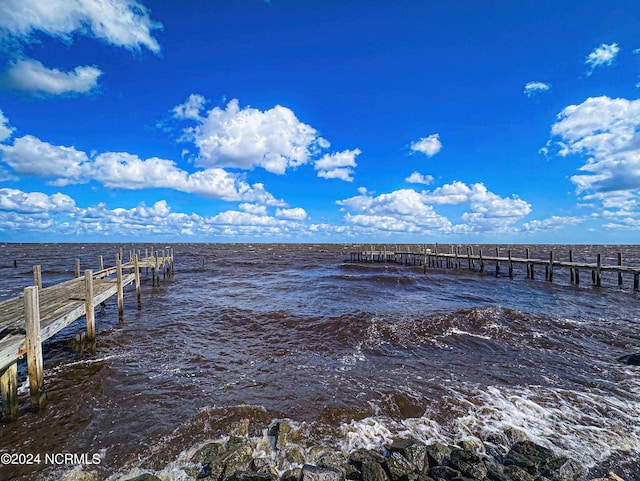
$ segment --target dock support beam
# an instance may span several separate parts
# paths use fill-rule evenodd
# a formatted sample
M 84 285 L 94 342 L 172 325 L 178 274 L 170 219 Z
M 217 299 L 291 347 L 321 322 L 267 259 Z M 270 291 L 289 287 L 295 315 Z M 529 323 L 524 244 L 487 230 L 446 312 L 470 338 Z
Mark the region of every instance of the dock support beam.
M 87 333 L 87 339 L 90 344 L 95 341 L 95 313 L 93 297 L 94 297 L 93 272 L 89 269 L 85 271 L 85 309 Z
M 0 390 L 2 402 L 2 419 L 6 421 L 11 421 L 17 419 L 18 414 L 17 375 L 17 362 L 7 367 L 7 368 L 0 377 Z
M 41 266 L 39 265 L 34 265 L 33 268 L 34 282 L 34 286 L 36 286 L 41 289 L 42 289 L 42 283 Z
M 138 309 L 141 309 L 142 306 L 141 301 L 141 284 L 140 277 L 139 258 L 139 254 L 135 253 L 134 256 L 134 273 L 137 302 Z
M 25 324 L 26 338 L 25 340 L 30 390 L 30 399 L 32 408 L 38 410 L 44 406 L 45 400 L 42 347 L 42 343 L 40 319 L 39 298 L 38 288 L 35 286 L 31 286 L 24 289 Z
M 116 268 L 117 296 L 118 312 L 120 321 L 123 321 L 124 317 L 124 298 L 123 285 L 122 266 L 121 255 L 117 253 L 116 260 Z

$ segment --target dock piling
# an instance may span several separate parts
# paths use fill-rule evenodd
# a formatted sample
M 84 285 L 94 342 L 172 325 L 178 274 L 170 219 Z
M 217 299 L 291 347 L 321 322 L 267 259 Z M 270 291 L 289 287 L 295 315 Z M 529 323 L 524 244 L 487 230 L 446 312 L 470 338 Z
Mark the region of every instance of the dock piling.
M 119 253 L 116 257 L 116 271 L 117 293 L 117 300 L 119 319 L 122 322 L 124 318 L 124 299 L 123 284 L 122 265 L 121 256 Z
M 95 339 L 95 317 L 94 292 L 93 271 L 90 269 L 85 270 L 85 312 L 87 331 L 87 338 L 89 342 L 93 342 Z
M 9 421 L 17 419 L 18 414 L 17 377 L 17 361 L 9 365 L 0 377 L 0 392 L 2 404 L 2 419 L 5 421 Z
M 43 364 L 39 298 L 38 287 L 34 286 L 31 286 L 24 289 L 25 322 L 26 340 L 25 339 L 30 392 L 31 405 L 33 409 L 38 410 L 44 406 L 45 400 Z

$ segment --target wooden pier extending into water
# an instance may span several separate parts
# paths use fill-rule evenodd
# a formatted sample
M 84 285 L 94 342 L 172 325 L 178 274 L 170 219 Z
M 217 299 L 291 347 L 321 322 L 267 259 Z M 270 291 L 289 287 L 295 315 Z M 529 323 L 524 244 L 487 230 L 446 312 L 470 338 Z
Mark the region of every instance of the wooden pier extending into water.
M 514 256 L 511 249 L 506 249 L 506 256 L 501 254 L 501 248 L 495 248 L 495 255 L 487 255 L 482 248 L 478 248 L 478 253 L 474 253 L 473 246 L 468 246 L 463 250 L 461 246 L 451 246 L 450 252 L 440 252 L 437 244 L 433 249 L 419 246 L 407 247 L 403 250 L 384 247 L 374 249 L 372 245 L 369 250 L 351 251 L 350 256 L 350 262 L 392 262 L 406 265 L 423 266 L 425 274 L 428 268 L 445 268 L 477 270 L 482 273 L 488 271 L 494 264 L 496 277 L 501 275 L 501 268 L 506 267 L 506 271 L 509 278 L 514 278 L 514 265 L 524 265 L 526 278 L 534 280 L 536 267 L 544 267 L 544 280 L 553 281 L 554 277 L 554 269 L 561 268 L 568 269 L 570 284 L 580 285 L 580 272 L 591 272 L 591 283 L 595 286 L 600 287 L 603 273 L 608 272 L 616 273 L 619 288 L 623 286 L 623 275 L 632 276 L 633 280 L 633 291 L 639 291 L 640 266 L 632 267 L 622 265 L 622 253 L 617 253 L 617 264 L 603 264 L 601 254 L 597 254 L 594 262 L 575 262 L 573 250 L 569 250 L 567 260 L 558 260 L 558 251 L 550 250 L 548 259 L 530 258 L 530 248 L 524 248 L 524 257 Z
M 42 288 L 41 266 L 34 266 L 34 285 L 25 288 L 22 296 L 0 302 L 0 387 L 3 421 L 16 419 L 18 412 L 18 388 L 17 361 L 26 355 L 30 392 L 30 401 L 33 409 L 39 409 L 44 405 L 45 399 L 42 347 L 43 342 L 82 316 L 86 317 L 86 330 L 76 336 L 76 342 L 92 344 L 95 340 L 95 308 L 113 296 L 117 296 L 119 319 L 124 320 L 124 287 L 135 283 L 138 306 L 141 309 L 141 280 L 140 273 L 142 269 L 151 270 L 151 282 L 154 287 L 159 285 L 161 272 L 164 279 L 173 272 L 173 249 L 169 248 L 160 251 L 146 252 L 144 258 L 138 253 L 129 252 L 129 262 L 123 263 L 123 250 L 116 254 L 114 266 L 105 268 L 102 255 L 99 259 L 99 269 L 95 272 L 88 268 L 81 276 L 79 259 L 75 261 L 75 279 Z

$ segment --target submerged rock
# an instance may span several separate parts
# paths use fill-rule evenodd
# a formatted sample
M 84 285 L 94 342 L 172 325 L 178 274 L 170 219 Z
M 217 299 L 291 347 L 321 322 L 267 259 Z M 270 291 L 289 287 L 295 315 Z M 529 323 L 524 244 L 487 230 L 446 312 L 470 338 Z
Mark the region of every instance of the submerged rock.
M 618 361 L 626 364 L 640 366 L 640 353 L 635 353 L 627 355 L 618 358 Z
M 301 481 L 344 481 L 344 477 L 343 473 L 333 468 L 323 467 L 311 465 L 303 465 L 301 472 Z

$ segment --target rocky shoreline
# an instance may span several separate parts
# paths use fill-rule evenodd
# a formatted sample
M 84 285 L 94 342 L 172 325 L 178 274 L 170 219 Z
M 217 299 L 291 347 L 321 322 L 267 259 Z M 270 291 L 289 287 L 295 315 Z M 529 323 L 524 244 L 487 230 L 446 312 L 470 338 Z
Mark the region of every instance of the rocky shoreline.
M 447 445 L 440 442 L 424 443 L 412 438 L 401 438 L 375 449 L 360 448 L 348 453 L 324 446 L 309 446 L 300 430 L 288 422 L 276 422 L 259 434 L 247 419 L 231 425 L 230 434 L 220 439 L 203 443 L 185 454 L 179 468 L 174 465 L 171 471 L 147 472 L 136 469 L 124 477 L 110 478 L 125 481 L 201 480 L 208 481 L 634 481 L 639 478 L 635 465 L 631 468 L 618 465 L 618 469 L 605 466 L 589 470 L 575 460 L 560 455 L 521 436 L 508 449 L 496 447 L 494 443 L 474 439 L 463 440 L 454 445 Z M 92 481 L 96 479 L 91 473 L 76 473 L 65 477 L 63 481 Z

